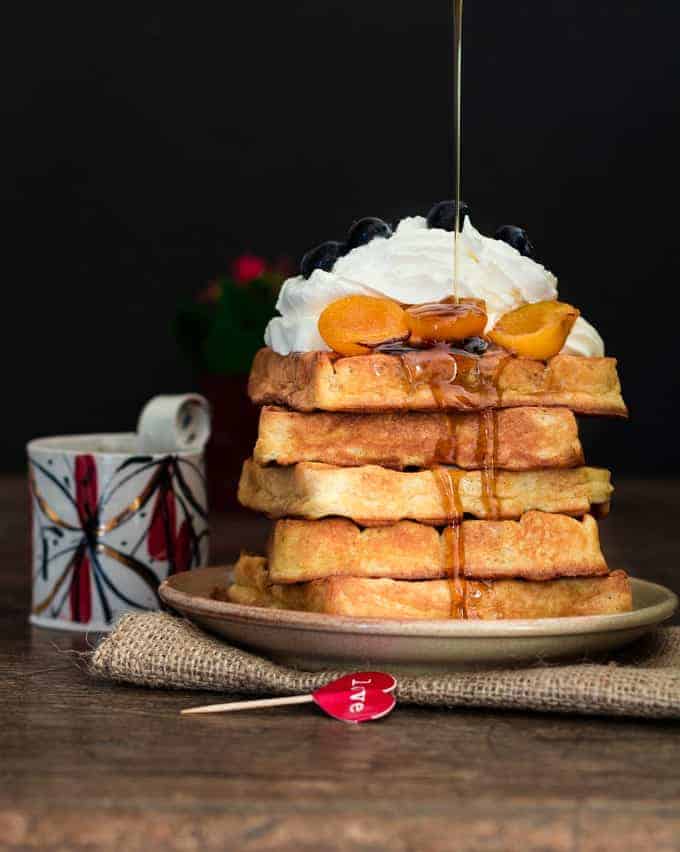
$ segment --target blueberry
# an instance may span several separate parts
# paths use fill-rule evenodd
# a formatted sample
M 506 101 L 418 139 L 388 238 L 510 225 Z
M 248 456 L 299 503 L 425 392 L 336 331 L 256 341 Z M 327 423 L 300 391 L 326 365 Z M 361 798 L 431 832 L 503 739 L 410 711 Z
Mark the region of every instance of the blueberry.
M 456 202 L 453 200 L 445 200 L 434 205 L 429 212 L 427 216 L 427 224 L 429 228 L 438 228 L 453 232 L 455 227 Z M 469 216 L 469 206 L 463 201 L 460 202 L 459 225 L 459 229 L 462 230 L 465 216 Z
M 345 253 L 347 249 L 344 244 L 336 241 L 326 241 L 308 251 L 303 257 L 300 264 L 300 272 L 304 278 L 309 278 L 313 271 L 318 268 L 327 272 L 331 271 L 337 259 Z
M 520 227 L 509 225 L 503 225 L 496 230 L 495 239 L 501 240 L 519 251 L 522 256 L 533 257 L 533 247 L 525 230 Z
M 461 347 L 462 349 L 470 354 L 477 355 L 483 355 L 486 351 L 488 347 L 488 342 L 483 338 L 475 336 L 466 339 L 462 342 Z
M 349 230 L 347 238 L 347 251 L 351 250 L 357 247 L 368 243 L 377 237 L 388 238 L 392 235 L 392 229 L 389 224 L 379 218 L 373 217 L 366 217 L 354 222 Z

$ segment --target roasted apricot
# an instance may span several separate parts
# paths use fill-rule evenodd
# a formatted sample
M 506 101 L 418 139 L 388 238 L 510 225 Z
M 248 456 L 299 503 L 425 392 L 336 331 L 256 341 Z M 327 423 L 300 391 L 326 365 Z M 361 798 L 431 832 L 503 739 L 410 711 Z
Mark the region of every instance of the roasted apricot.
M 410 306 L 406 311 L 406 318 L 411 332 L 410 343 L 415 346 L 422 345 L 431 342 L 449 342 L 458 341 L 483 334 L 487 320 L 487 316 L 484 302 L 479 300 L 462 300 L 458 302 L 448 301 Z
M 579 314 L 579 310 L 568 304 L 555 301 L 544 301 L 524 305 L 503 315 L 487 336 L 496 344 L 518 355 L 537 360 L 547 360 L 560 352 Z
M 387 343 L 402 341 L 408 338 L 409 330 L 404 310 L 399 304 L 391 300 L 354 294 L 337 300 L 326 307 L 319 318 L 318 327 L 320 335 L 331 349 L 343 355 L 355 355 L 368 354 L 376 346 Z

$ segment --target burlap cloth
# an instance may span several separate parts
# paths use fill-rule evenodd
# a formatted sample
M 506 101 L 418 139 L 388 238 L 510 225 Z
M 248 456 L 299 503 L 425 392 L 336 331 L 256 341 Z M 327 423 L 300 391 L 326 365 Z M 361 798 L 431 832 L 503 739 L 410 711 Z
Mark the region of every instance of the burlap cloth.
M 605 663 L 586 662 L 551 666 L 540 663 L 526 668 L 425 676 L 398 676 L 398 701 L 422 706 L 509 709 L 680 720 L 680 628 L 662 628 L 615 654 Z M 163 613 L 125 615 L 110 634 L 103 639 L 92 655 L 90 666 L 92 674 L 107 679 L 153 687 L 195 689 L 218 692 L 273 696 L 310 692 L 343 672 L 309 673 L 290 669 L 229 645 L 205 633 L 183 619 Z

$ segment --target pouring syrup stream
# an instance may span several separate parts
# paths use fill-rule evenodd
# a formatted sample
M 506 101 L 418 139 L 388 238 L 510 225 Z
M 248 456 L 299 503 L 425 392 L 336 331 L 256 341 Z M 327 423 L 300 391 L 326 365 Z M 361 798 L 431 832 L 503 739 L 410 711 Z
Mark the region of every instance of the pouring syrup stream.
M 435 465 L 433 472 L 440 490 L 449 525 L 449 539 L 445 543 L 445 559 L 451 597 L 451 617 L 467 619 L 466 583 L 464 575 L 465 562 L 463 534 L 463 513 L 459 490 L 459 478 L 453 470 Z M 462 53 L 462 22 L 463 0 L 454 0 L 453 6 L 454 30 L 454 158 L 455 180 L 455 208 L 453 254 L 453 291 L 454 305 L 459 303 L 459 244 L 461 189 L 461 89 Z M 451 416 L 444 412 L 449 432 L 450 452 L 455 441 Z M 442 394 L 431 388 L 440 408 L 444 408 Z
M 453 353 L 445 354 L 440 347 L 418 352 L 409 351 L 409 347 L 394 347 L 394 353 L 399 354 L 403 374 L 411 393 L 423 384 L 427 385 L 444 419 L 446 434 L 437 446 L 430 469 L 438 487 L 447 528 L 444 532 L 444 558 L 451 599 L 451 618 L 466 619 L 471 616 L 468 610 L 468 583 L 465 576 L 464 509 L 460 489 L 464 472 L 455 468 L 456 440 L 455 422 L 450 410 L 450 386 L 460 386 L 461 392 L 466 386 L 491 385 L 499 396 L 499 379 L 507 359 L 503 360 L 489 378 L 480 372 L 478 359 L 472 359 L 474 369 L 470 371 L 460 370 L 467 358 L 460 361 Z M 459 276 L 461 181 L 462 18 L 463 0 L 453 0 L 454 48 L 454 143 L 455 211 L 453 251 L 453 305 L 423 305 L 419 313 L 444 313 L 459 305 Z M 497 412 L 491 407 L 477 411 L 476 469 L 480 471 L 482 516 L 492 520 L 499 515 L 496 475 L 498 443 Z
M 453 77 L 454 97 L 454 158 L 455 180 L 455 209 L 453 267 L 453 294 L 455 303 L 459 302 L 459 233 L 461 224 L 460 219 L 461 189 L 461 120 L 462 112 L 461 105 L 462 83 L 462 26 L 463 0 L 454 0 L 453 7 L 454 29 L 454 73 Z

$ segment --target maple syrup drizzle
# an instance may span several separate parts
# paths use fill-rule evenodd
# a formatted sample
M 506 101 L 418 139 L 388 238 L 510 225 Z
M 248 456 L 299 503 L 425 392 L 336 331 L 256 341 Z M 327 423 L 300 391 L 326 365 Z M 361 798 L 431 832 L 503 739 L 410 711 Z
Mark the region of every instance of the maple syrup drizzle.
M 499 511 L 497 489 L 497 412 L 493 409 L 483 409 L 479 415 L 477 453 L 476 460 L 481 473 L 481 499 L 485 517 L 489 519 L 494 519 L 498 517 Z
M 516 357 L 510 353 L 506 353 L 494 371 L 493 381 L 495 388 L 499 407 L 501 406 L 503 393 L 500 384 L 502 376 L 508 366 Z
M 476 463 L 481 472 L 481 500 L 485 517 L 491 520 L 500 518 L 500 505 L 497 486 L 498 452 L 499 445 L 498 434 L 498 413 L 497 408 L 486 408 L 480 411 L 479 417 L 476 456 Z M 496 400 L 495 405 L 500 406 L 502 401 L 502 391 L 500 387 L 501 376 L 513 358 L 512 354 L 505 354 L 497 364 L 491 374 L 482 378 L 482 383 L 489 383 L 493 385 Z
M 428 349 L 413 348 L 403 344 L 391 344 L 377 348 L 383 353 L 395 355 L 399 360 L 401 371 L 409 396 L 419 387 L 427 386 L 445 420 L 445 434 L 438 439 L 430 467 L 441 496 L 443 513 L 448 525 L 444 531 L 444 550 L 446 573 L 450 590 L 452 618 L 461 619 L 475 618 L 474 609 L 467 602 L 481 595 L 479 584 L 470 584 L 465 577 L 464 511 L 460 491 L 460 481 L 466 472 L 441 465 L 456 463 L 456 412 L 452 410 L 451 388 L 459 388 L 461 393 L 477 392 L 481 395 L 494 391 L 487 403 L 497 406 L 501 403 L 500 378 L 514 356 L 501 352 L 480 357 L 458 350 L 447 344 L 438 344 Z M 500 509 L 497 486 L 498 448 L 498 417 L 496 408 L 477 409 L 478 422 L 476 464 L 481 476 L 481 498 L 484 517 L 491 519 L 500 517 Z M 468 397 L 461 397 L 462 401 L 477 402 Z
M 448 347 L 437 347 L 427 350 L 416 350 L 400 346 L 398 351 L 393 347 L 391 351 L 399 356 L 403 378 L 408 385 L 409 395 L 419 386 L 427 385 L 445 420 L 446 431 L 444 436 L 437 440 L 430 468 L 441 496 L 444 515 L 448 524 L 448 537 L 444 531 L 444 548 L 446 572 L 450 590 L 451 604 L 450 614 L 452 618 L 467 619 L 466 584 L 464 577 L 465 556 L 462 525 L 463 511 L 459 488 L 460 471 L 455 471 L 441 465 L 440 461 L 453 463 L 455 459 L 456 436 L 454 415 L 447 411 L 445 387 L 452 385 L 458 376 L 458 363 Z
M 460 493 L 460 479 L 461 473 L 435 464 L 431 469 L 440 492 L 449 529 L 444 531 L 445 566 L 450 590 L 451 604 L 450 617 L 457 619 L 467 619 L 467 583 L 464 576 L 465 558 L 463 527 L 463 508 Z
M 430 384 L 430 389 L 437 404 L 442 414 L 444 429 L 443 434 L 437 438 L 433 453 L 433 465 L 442 464 L 455 464 L 456 440 L 456 423 L 455 416 L 447 411 L 442 386 L 434 382 Z
M 499 518 L 501 514 L 497 488 L 498 452 L 499 454 L 499 425 L 498 410 L 493 410 L 493 426 L 492 433 L 493 447 L 492 454 L 493 476 L 493 483 L 495 507 L 495 518 Z
M 451 301 L 449 296 L 449 301 L 430 302 L 411 306 L 407 308 L 407 314 L 417 317 L 431 317 L 435 318 L 448 317 L 458 317 L 470 313 L 485 314 L 484 303 L 480 300 L 472 300 L 470 299 Z
M 467 584 L 464 577 L 465 561 L 465 554 L 463 532 L 463 508 L 460 493 L 460 480 L 461 472 L 442 466 L 436 462 L 455 464 L 456 440 L 455 415 L 446 409 L 445 397 L 441 385 L 430 383 L 430 388 L 444 419 L 446 434 L 436 444 L 432 470 L 441 495 L 448 529 L 444 531 L 444 542 L 445 566 L 449 587 L 451 600 L 450 617 L 457 619 L 467 619 Z

